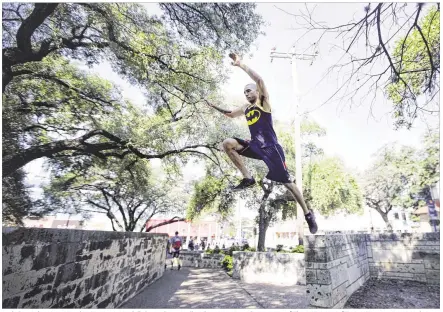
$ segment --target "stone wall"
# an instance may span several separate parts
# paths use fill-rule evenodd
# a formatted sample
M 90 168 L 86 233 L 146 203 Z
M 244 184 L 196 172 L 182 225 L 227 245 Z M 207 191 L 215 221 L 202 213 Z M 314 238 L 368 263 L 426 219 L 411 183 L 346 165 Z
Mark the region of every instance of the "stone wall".
M 222 268 L 221 262 L 225 256 L 221 254 L 206 254 L 202 251 L 180 251 L 180 258 L 184 267 L 212 268 Z M 170 265 L 170 261 L 166 264 Z
M 307 244 L 305 251 L 305 255 L 307 295 L 312 306 L 326 308 L 332 308 L 339 309 L 343 308 L 350 295 L 366 282 L 369 278 L 369 264 L 365 236 L 364 234 L 357 234 L 339 235 L 326 235 L 306 236 Z
M 295 285 L 305 285 L 306 283 L 304 262 L 304 254 L 292 253 L 255 252 L 233 252 L 233 259 L 234 265 L 233 274 L 233 278 L 238 278 L 247 283 L 268 283 L 278 285 L 284 285 L 288 286 Z
M 370 273 L 371 277 L 408 280 L 424 282 L 430 284 L 440 284 L 440 233 L 404 233 L 400 234 L 389 234 L 367 235 L 367 244 Z
M 342 308 L 350 296 L 370 278 L 399 279 L 424 282 L 430 284 L 440 284 L 440 240 L 439 233 L 406 233 L 394 234 L 374 234 L 326 235 L 306 236 L 307 244 L 305 252 L 307 293 L 311 306 L 338 309 Z
M 163 275 L 166 253 L 167 235 L 163 234 L 71 230 L 59 229 L 19 228 L 13 229 L 3 229 L 2 275 L 3 279 L 3 308 L 114 308 L 135 295 L 148 285 Z

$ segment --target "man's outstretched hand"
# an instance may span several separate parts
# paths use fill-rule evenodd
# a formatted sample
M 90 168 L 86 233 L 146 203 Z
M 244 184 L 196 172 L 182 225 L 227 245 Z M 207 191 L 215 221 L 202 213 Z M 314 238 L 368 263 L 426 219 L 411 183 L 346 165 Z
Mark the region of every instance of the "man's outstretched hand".
M 239 66 L 240 64 L 241 59 L 240 58 L 237 54 L 234 53 L 230 53 L 229 56 L 233 61 L 231 64 L 234 66 Z

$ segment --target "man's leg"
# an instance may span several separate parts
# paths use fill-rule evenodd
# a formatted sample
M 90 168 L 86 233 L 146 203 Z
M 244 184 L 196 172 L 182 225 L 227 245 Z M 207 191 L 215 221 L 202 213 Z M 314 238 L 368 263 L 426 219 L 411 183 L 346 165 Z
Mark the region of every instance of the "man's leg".
M 302 208 L 305 215 L 309 213 L 311 211 L 309 211 L 305 202 L 302 194 L 297 187 L 295 183 L 291 182 L 292 183 L 285 183 L 284 185 L 291 193 L 295 199 Z
M 239 142 L 238 144 L 237 140 L 230 138 L 223 140 L 223 146 L 224 150 L 228 156 L 234 164 L 240 171 L 242 173 L 243 177 L 247 179 L 251 179 L 252 177 L 248 170 L 246 168 L 242 159 L 242 158 L 237 151 L 242 149 L 243 147 Z
M 317 232 L 318 228 L 313 212 L 308 209 L 303 197 L 302 193 L 300 191 L 297 187 L 296 184 L 291 182 L 292 183 L 285 183 L 284 185 L 291 193 L 297 202 L 302 208 L 305 216 L 305 219 L 307 222 L 311 233 L 314 234 Z
M 289 174 L 287 167 L 285 163 L 285 157 L 283 149 L 279 144 L 274 146 L 262 149 L 263 159 L 269 169 L 269 172 L 267 176 L 268 179 L 278 182 L 283 183 L 286 188 L 290 191 L 294 198 L 302 208 L 311 233 L 314 234 L 316 233 L 318 229 L 313 212 L 309 210 L 305 202 L 302 194 L 293 182 L 291 182 Z
M 229 138 L 223 141 L 223 147 L 225 151 L 229 157 L 242 174 L 244 178 L 242 180 L 239 185 L 238 185 L 230 189 L 233 191 L 238 191 L 254 186 L 256 182 L 245 166 L 242 158 L 240 155 L 247 157 L 256 158 L 258 159 L 256 155 L 251 152 L 247 142 L 240 139 Z

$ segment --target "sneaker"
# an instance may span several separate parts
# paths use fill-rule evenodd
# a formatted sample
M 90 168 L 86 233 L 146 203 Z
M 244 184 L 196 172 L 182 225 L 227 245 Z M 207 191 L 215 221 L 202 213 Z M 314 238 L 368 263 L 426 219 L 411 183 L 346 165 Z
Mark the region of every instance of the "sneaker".
M 232 191 L 240 191 L 240 190 L 248 188 L 253 186 L 256 182 L 254 178 L 253 177 L 250 179 L 245 178 L 241 180 L 240 184 L 235 187 L 232 188 Z
M 309 212 L 309 213 L 305 215 L 305 220 L 307 221 L 309 228 L 311 234 L 315 234 L 317 232 L 318 228 L 316 221 L 315 222 L 315 217 L 312 211 Z

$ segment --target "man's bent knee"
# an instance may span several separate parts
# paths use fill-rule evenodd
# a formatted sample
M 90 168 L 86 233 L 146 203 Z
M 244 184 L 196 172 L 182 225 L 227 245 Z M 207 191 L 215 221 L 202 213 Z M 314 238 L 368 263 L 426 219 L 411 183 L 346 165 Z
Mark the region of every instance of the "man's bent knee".
M 238 148 L 240 145 L 235 139 L 231 138 L 228 138 L 224 140 L 222 144 L 225 151 L 225 152 L 229 152 L 227 151 L 238 149 Z

